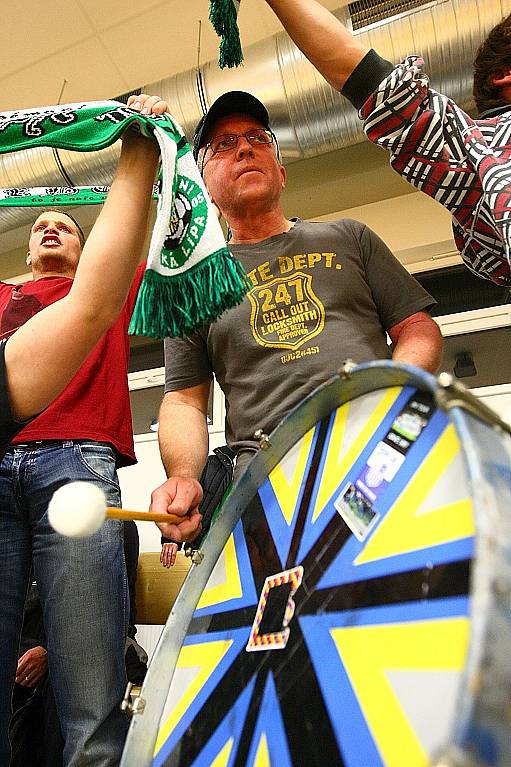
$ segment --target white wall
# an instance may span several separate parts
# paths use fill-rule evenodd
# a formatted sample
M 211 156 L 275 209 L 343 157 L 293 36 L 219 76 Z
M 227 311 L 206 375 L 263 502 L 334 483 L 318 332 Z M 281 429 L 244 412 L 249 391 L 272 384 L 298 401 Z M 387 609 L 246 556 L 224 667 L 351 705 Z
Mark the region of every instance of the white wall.
M 132 510 L 148 510 L 152 490 L 165 481 L 166 477 L 160 457 L 156 432 L 145 435 L 138 435 L 135 440 L 135 451 L 138 462 L 135 466 L 126 467 L 119 471 L 119 479 L 121 488 L 123 507 Z M 159 551 L 161 547 L 159 530 L 153 522 L 137 522 L 139 534 L 141 551 Z
M 451 215 L 447 210 L 421 192 L 415 192 L 339 211 L 314 218 L 314 220 L 333 220 L 346 217 L 363 222 L 379 235 L 402 264 L 412 273 L 463 263 L 453 240 Z
M 157 433 L 149 432 L 145 434 L 135 435 L 135 451 L 138 463 L 134 466 L 122 468 L 119 472 L 119 479 L 121 487 L 123 507 L 127 509 L 140 510 L 148 510 L 151 492 L 165 481 L 166 477 L 160 457 Z M 209 427 L 209 445 L 210 453 L 215 447 L 225 444 L 224 420 L 225 416 L 224 396 L 215 381 L 213 402 L 212 423 Z M 138 522 L 137 526 L 139 531 L 140 551 L 159 551 L 161 547 L 159 531 L 154 523 Z M 130 389 L 150 389 L 161 384 L 163 369 L 148 371 L 152 374 L 145 377 L 143 373 L 129 374 Z
M 471 390 L 473 394 L 481 398 L 483 402 L 494 410 L 502 419 L 511 424 L 511 384 L 503 384 L 503 385 L 475 388 Z

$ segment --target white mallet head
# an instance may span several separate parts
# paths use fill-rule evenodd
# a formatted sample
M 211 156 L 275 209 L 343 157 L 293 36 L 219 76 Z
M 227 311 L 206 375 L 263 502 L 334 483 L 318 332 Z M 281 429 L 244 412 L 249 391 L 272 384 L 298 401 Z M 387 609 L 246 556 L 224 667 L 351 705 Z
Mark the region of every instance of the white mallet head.
M 76 481 L 64 485 L 55 492 L 48 506 L 48 514 L 49 522 L 56 531 L 68 537 L 80 538 L 92 535 L 100 528 L 106 517 L 106 499 L 102 490 L 92 483 L 81 481 Z

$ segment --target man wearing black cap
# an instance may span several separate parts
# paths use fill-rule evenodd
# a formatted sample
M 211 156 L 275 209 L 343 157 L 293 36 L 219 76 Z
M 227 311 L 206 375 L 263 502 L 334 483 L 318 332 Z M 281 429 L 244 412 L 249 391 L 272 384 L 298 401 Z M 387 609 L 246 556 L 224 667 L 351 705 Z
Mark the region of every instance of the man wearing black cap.
M 441 356 L 441 334 L 426 310 L 435 302 L 402 267 L 379 238 L 363 224 L 350 220 L 311 223 L 285 217 L 280 200 L 286 181 L 286 172 L 279 160 L 275 136 L 270 129 L 268 113 L 263 104 L 247 92 L 229 92 L 220 97 L 197 126 L 193 149 L 209 192 L 229 226 L 231 251 L 242 261 L 252 286 L 242 304 L 190 339 L 166 339 L 166 393 L 160 414 L 160 449 L 169 480 L 152 494 L 152 510 L 181 511 L 196 506 L 200 494 L 197 481 L 208 452 L 207 403 L 213 373 L 226 395 L 226 438 L 238 455 L 236 478 L 257 447 L 253 435 L 258 427 L 269 433 L 289 410 L 336 371 L 343 360 L 349 357 L 359 362 L 391 356 L 386 343 L 386 331 L 393 341 L 392 358 L 435 371 Z M 167 525 L 161 531 L 171 537 Z

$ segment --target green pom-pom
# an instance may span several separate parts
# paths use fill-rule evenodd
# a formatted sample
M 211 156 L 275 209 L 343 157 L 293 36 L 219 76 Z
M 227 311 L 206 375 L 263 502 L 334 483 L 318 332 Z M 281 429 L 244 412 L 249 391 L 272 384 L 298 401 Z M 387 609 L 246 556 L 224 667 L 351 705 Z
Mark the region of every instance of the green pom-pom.
M 210 19 L 214 28 L 216 33 L 221 37 L 219 61 L 220 68 L 239 66 L 243 60 L 239 31 L 237 23 L 237 12 L 239 7 L 239 3 L 235 3 L 235 0 L 210 0 Z

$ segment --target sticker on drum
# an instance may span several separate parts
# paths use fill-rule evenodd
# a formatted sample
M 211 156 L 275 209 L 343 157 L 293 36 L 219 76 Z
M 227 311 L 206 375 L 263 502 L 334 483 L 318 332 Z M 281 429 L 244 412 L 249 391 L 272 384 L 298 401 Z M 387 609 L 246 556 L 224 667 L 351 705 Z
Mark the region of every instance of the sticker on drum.
M 222 526 L 238 494 L 252 492 L 212 571 L 187 628 L 159 722 L 152 764 L 156 767 L 292 767 L 336 765 L 351 767 L 427 767 L 453 739 L 461 712 L 473 631 L 471 579 L 474 563 L 474 505 L 467 467 L 452 418 L 436 408 L 431 392 L 408 384 L 365 391 L 335 406 L 296 439 L 287 433 L 306 421 L 297 410 L 271 435 L 271 445 L 290 445 L 275 459 L 260 457 L 271 465 L 266 477 L 242 480 L 214 524 Z M 206 560 L 218 528 L 204 546 Z M 359 492 L 360 480 L 374 495 Z M 136 763 L 123 758 L 122 767 Z
M 380 516 L 373 506 L 371 499 L 367 498 L 361 489 L 351 482 L 349 482 L 334 502 L 335 507 L 358 540 L 363 541 L 367 536 L 378 520 Z

